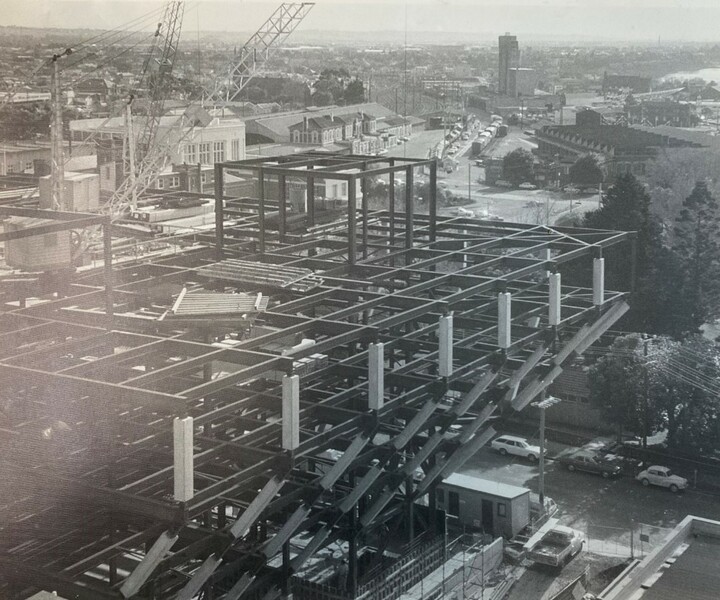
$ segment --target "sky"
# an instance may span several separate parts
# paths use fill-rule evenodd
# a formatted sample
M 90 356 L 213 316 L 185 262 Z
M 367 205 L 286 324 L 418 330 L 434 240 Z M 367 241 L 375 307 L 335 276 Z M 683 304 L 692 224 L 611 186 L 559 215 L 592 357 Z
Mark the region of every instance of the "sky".
M 474 34 L 487 39 L 508 31 L 530 40 L 567 39 L 645 41 L 720 41 L 720 0 L 392 0 L 317 0 L 314 8 L 301 26 L 302 30 L 347 32 L 386 31 L 408 32 L 408 41 L 412 44 L 412 34 L 418 32 L 436 32 Z M 161 0 L 0 0 L 0 25 L 71 28 L 115 28 L 163 6 Z M 185 29 L 208 31 L 254 31 L 279 4 L 279 0 L 186 0 Z

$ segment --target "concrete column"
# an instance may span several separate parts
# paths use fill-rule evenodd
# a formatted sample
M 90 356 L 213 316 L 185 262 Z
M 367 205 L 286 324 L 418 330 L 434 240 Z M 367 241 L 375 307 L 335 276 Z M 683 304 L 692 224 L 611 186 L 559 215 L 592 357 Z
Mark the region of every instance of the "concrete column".
M 173 422 L 174 456 L 174 500 L 184 502 L 191 500 L 194 494 L 194 471 L 193 448 L 193 417 L 186 417 L 184 418 L 175 418 Z
M 593 303 L 596 307 L 602 305 L 604 301 L 604 288 L 605 284 L 604 279 L 604 258 L 595 258 L 593 262 Z
M 509 348 L 511 344 L 511 293 L 507 292 L 502 292 L 498 294 L 498 346 L 503 349 Z
M 439 375 L 443 377 L 449 377 L 453 371 L 453 314 L 440 317 L 439 324 Z
M 552 260 L 553 256 L 552 249 L 548 248 L 547 247 L 544 251 L 545 257 L 543 258 L 547 261 Z M 547 270 L 546 270 L 545 273 L 546 278 L 551 276 L 551 271 Z
M 559 325 L 561 318 L 561 275 L 558 273 L 551 273 L 549 277 L 549 325 L 554 326 Z
M 368 408 L 371 410 L 378 410 L 382 408 L 384 404 L 384 343 L 373 343 L 369 345 L 369 361 Z
M 296 374 L 291 376 L 284 376 L 282 380 L 282 447 L 286 450 L 295 450 L 299 445 L 299 399 L 300 393 L 299 378 Z

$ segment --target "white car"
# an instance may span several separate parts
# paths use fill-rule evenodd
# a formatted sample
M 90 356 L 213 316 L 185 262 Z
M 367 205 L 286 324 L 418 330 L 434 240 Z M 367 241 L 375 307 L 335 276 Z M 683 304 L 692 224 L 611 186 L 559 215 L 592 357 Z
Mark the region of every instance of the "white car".
M 654 485 L 668 488 L 671 492 L 675 493 L 688 487 L 688 480 L 672 473 L 671 469 L 663 466 L 653 465 L 642 471 L 635 478 L 645 486 Z
M 540 455 L 540 448 L 529 444 L 525 438 L 508 435 L 502 435 L 491 442 L 491 447 L 502 455 L 512 454 L 526 458 L 531 461 L 537 461 Z

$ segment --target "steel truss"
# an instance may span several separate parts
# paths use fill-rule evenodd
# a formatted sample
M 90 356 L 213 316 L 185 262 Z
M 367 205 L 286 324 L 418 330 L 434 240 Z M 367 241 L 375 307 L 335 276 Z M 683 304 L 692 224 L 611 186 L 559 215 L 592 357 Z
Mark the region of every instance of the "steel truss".
M 632 240 L 630 233 L 497 223 L 436 215 L 434 162 L 310 154 L 218 165 L 216 169 L 216 235 L 195 235 L 196 246 L 182 254 L 114 267 L 111 278 L 100 269 L 77 274 L 62 296 L 18 308 L 8 286 L 0 286 L 4 311 L 0 316 L 0 393 L 4 450 L 0 470 L 5 482 L 0 495 L 0 569 L 3 597 L 20 598 L 41 587 L 71 598 L 190 598 L 202 591 L 206 598 L 257 598 L 274 589 L 287 591 L 307 560 L 334 540 L 345 540 L 349 551 L 351 591 L 368 575 L 357 559 L 368 539 L 377 539 L 385 524 L 410 540 L 433 533 L 435 524 L 418 513 L 413 502 L 428 493 L 430 510 L 434 509 L 434 487 L 491 437 L 493 424 L 520 410 L 552 382 L 569 356 L 580 353 L 626 310 L 625 293 L 605 291 L 601 303 L 594 302 L 592 284 L 561 286 L 561 321 L 550 326 L 548 274 L 602 255 L 603 249 Z M 312 183 L 322 178 L 347 181 L 350 190 L 368 190 L 361 182 L 381 175 L 391 182 L 385 209 L 370 211 L 367 192 L 349 200 L 349 217 L 322 223 L 311 201 L 299 227 L 290 228 L 285 184 L 292 179 Z M 182 289 L 233 290 L 270 296 L 267 311 L 256 316 L 254 332 L 240 331 L 235 318 L 160 320 Z M 201 269 L 227 258 L 314 271 L 323 283 L 303 291 L 200 276 Z M 282 374 L 296 373 L 300 359 L 324 353 L 328 363 L 300 377 L 300 444 L 292 451 L 282 450 Z M 194 417 L 194 497 L 184 503 L 173 500 L 173 419 L 187 416 Z M 394 197 L 395 173 L 412 182 L 422 168 L 430 172 L 430 214 L 415 213 L 413 191 Z M 376 411 L 369 408 L 370 344 L 384 344 L 384 402 Z M 256 198 L 232 198 L 224 193 L 223 175 L 245 171 L 259 175 Z M 498 292 L 513 294 L 510 344 L 498 347 Z M 452 314 L 453 359 L 448 373 L 437 323 Z M 306 338 L 316 343 L 286 356 L 278 350 Z M 337 462 L 327 460 L 327 449 L 345 452 Z M 108 307 L 105 283 L 112 283 L 112 307 Z M 217 346 L 232 336 L 233 347 Z

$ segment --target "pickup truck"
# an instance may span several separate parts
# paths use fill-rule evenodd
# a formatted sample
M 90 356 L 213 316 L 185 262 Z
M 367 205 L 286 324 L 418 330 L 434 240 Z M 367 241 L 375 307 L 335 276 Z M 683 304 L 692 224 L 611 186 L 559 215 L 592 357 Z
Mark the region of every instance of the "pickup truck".
M 557 567 L 562 567 L 566 564 L 581 551 L 585 540 L 584 535 L 580 532 L 565 526 L 557 525 L 546 534 L 543 537 L 527 554 L 527 558 L 537 563 Z

